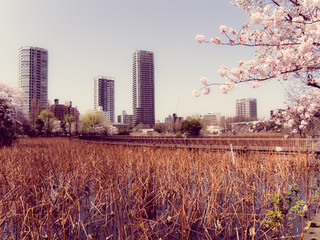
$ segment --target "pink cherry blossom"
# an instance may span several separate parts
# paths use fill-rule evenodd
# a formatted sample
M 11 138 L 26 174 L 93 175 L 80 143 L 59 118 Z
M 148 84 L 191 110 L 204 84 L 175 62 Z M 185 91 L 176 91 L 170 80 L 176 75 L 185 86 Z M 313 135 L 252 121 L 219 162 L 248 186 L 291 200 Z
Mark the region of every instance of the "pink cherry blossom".
M 261 16 L 260 12 L 253 12 L 255 13 L 251 14 L 250 18 L 250 22 L 253 24 L 259 24 L 261 21 Z
M 233 90 L 235 88 L 235 84 L 233 83 L 228 83 L 230 84 L 225 84 L 220 86 L 219 89 L 223 94 L 226 94 Z
M 219 88 L 222 93 L 225 94 L 229 93 L 229 90 L 228 85 L 221 85 Z
M 218 69 L 218 73 L 219 73 L 221 77 L 223 77 L 227 76 L 228 72 L 228 70 L 226 66 L 221 66 L 219 70 Z
M 2 146 L 2 142 L 3 138 L 7 138 L 10 135 L 14 135 L 18 129 L 18 127 L 9 127 L 12 126 L 16 126 L 21 124 L 26 119 L 22 111 L 20 106 L 22 102 L 21 99 L 22 95 L 22 91 L 19 89 L 10 85 L 0 81 L 0 108 L 1 112 L 0 121 L 0 129 L 1 133 L 0 138 L 0 146 Z
M 203 35 L 197 35 L 195 38 L 198 43 L 203 43 L 205 40 L 205 36 Z
M 194 97 L 199 97 L 201 93 L 200 92 L 199 90 L 193 90 L 193 92 L 192 93 Z
M 320 90 L 309 93 L 308 95 L 302 95 L 296 98 L 292 104 L 288 106 L 286 110 L 282 112 L 274 112 L 273 118 L 277 123 L 283 123 L 283 125 L 286 129 L 290 130 L 292 134 L 300 133 L 300 136 L 305 135 L 310 129 L 313 126 L 310 124 L 316 115 L 320 110 Z
M 217 37 L 215 39 L 211 39 L 211 41 L 209 42 L 216 44 L 214 45 L 219 45 L 221 43 L 221 39 Z
M 266 81 L 273 79 L 280 81 L 290 81 L 294 79 L 300 79 L 301 83 L 314 88 L 314 92 L 296 98 L 294 102 L 290 103 L 284 111 L 275 112 L 271 121 L 273 126 L 275 125 L 277 131 L 284 131 L 288 134 L 298 134 L 304 137 L 308 132 L 310 133 L 313 126 L 313 119 L 317 117 L 320 110 L 320 35 L 320 0 L 278 1 L 262 1 L 236 0 L 235 4 L 249 15 L 249 21 L 242 24 L 242 27 L 237 31 L 232 27 L 227 31 L 226 25 L 221 25 L 219 31 L 222 36 L 213 37 L 209 42 L 205 40 L 204 35 L 197 35 L 196 40 L 200 43 L 206 42 L 216 45 L 243 46 L 254 50 L 251 58 L 244 60 L 240 60 L 238 65 L 228 67 L 223 65 L 217 71 L 225 81 L 223 82 L 209 83 L 202 78 L 201 83 L 205 86 L 193 92 L 193 96 L 198 96 L 210 93 L 209 86 L 215 85 L 219 85 L 219 89 L 224 95 L 235 89 L 237 84 L 249 82 L 249 85 L 253 88 L 257 88 Z
M 210 88 L 205 87 L 204 89 L 203 87 L 203 93 L 204 95 L 208 95 L 210 92 Z
M 225 25 L 221 25 L 220 28 L 220 33 L 222 34 L 226 34 L 227 30 L 227 27 Z
M 250 83 L 252 88 L 257 88 L 261 86 L 261 82 L 252 82 Z
M 242 0 L 236 0 L 236 5 L 248 13 L 250 20 L 242 25 L 242 28 L 237 31 L 231 27 L 228 32 L 226 25 L 221 25 L 219 30 L 225 40 L 216 37 L 209 41 L 217 45 L 246 46 L 252 47 L 255 49 L 251 59 L 244 61 L 236 68 L 231 71 L 232 75 L 235 79 L 234 83 L 237 84 L 244 82 L 261 82 L 272 79 L 282 80 L 301 79 L 307 85 L 320 89 L 319 73 L 320 51 L 320 40 L 318 36 L 320 35 L 320 0 L 312 0 L 290 1 L 290 5 L 285 1 L 270 1 L 267 5 L 265 2 Z M 219 68 L 219 74 L 226 79 L 229 77 L 227 68 Z M 205 41 L 204 35 L 197 35 L 196 40 L 201 43 Z
M 234 28 L 230 28 L 229 31 L 232 35 L 236 35 L 237 33 L 237 32 Z
M 201 77 L 200 81 L 203 85 L 207 86 L 208 84 L 208 79 L 205 77 Z

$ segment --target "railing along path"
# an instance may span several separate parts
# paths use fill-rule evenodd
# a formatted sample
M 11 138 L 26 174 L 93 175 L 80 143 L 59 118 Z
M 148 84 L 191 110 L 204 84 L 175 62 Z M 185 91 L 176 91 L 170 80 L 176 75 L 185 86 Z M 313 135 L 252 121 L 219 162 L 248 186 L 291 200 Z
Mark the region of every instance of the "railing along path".
M 246 151 L 262 151 L 293 152 L 313 152 L 320 153 L 320 138 L 291 138 L 287 139 L 283 138 L 265 138 L 261 137 L 257 138 L 251 137 L 223 137 L 219 136 L 215 137 L 199 137 L 195 138 L 173 137 L 138 136 L 109 136 L 105 137 L 91 136 L 80 136 L 79 139 L 82 140 L 98 142 L 106 144 L 135 146 L 156 147 L 182 148 L 201 149 L 224 150 L 230 150 L 231 146 L 233 150 Z

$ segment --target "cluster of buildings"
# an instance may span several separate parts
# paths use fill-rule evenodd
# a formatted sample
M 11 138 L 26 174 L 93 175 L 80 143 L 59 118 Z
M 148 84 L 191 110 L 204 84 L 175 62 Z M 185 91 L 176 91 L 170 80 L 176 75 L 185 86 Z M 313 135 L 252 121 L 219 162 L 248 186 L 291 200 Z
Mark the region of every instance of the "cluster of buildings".
M 153 52 L 149 51 L 138 50 L 133 53 L 133 77 L 132 84 L 133 114 L 129 114 L 125 111 L 115 119 L 115 81 L 114 77 L 100 76 L 93 77 L 93 105 L 94 109 L 103 113 L 105 119 L 113 123 L 116 122 L 123 124 L 132 125 L 144 124 L 153 127 L 155 124 L 155 94 L 154 57 Z M 54 99 L 54 105 L 48 106 L 48 50 L 41 48 L 28 46 L 19 48 L 19 76 L 18 81 L 19 87 L 23 90 L 22 105 L 23 111 L 29 116 L 30 120 L 34 122 L 42 110 L 47 109 L 54 113 L 55 117 L 59 120 L 63 120 L 66 114 L 73 115 L 75 120 L 79 119 L 79 113 L 77 109 L 73 107 L 71 100 L 60 105 L 58 99 Z M 257 101 L 253 98 L 236 99 L 236 115 L 245 118 L 257 118 Z M 221 115 L 216 113 L 210 113 L 201 116 L 206 125 L 216 125 L 220 122 Z M 170 119 L 166 119 L 166 122 L 172 122 L 172 128 L 183 120 L 174 114 Z
M 77 118 L 79 117 L 79 113 L 76 108 L 73 108 L 71 101 L 64 104 L 59 104 L 59 100 L 55 98 L 53 106 L 48 106 L 48 50 L 41 48 L 28 46 L 19 48 L 19 70 L 18 85 L 23 90 L 22 105 L 22 109 L 33 123 L 42 110 L 48 109 L 53 112 L 57 119 L 62 120 L 65 114 L 70 114 Z M 129 115 L 124 111 L 118 118 L 118 122 L 131 125 L 146 124 L 153 127 L 155 123 L 154 68 L 154 61 L 153 52 L 149 51 L 137 50 L 133 55 L 133 81 L 132 85 L 133 109 L 133 115 Z M 115 106 L 114 83 L 115 79 L 111 77 L 99 76 L 93 78 L 94 109 L 102 112 L 106 120 L 111 122 L 115 122 Z

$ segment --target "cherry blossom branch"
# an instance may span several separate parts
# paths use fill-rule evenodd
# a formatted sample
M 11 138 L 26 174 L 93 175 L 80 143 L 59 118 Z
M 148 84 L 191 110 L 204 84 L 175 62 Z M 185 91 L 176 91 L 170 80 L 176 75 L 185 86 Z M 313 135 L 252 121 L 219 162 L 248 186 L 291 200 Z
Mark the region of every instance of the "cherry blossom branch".
M 312 72 L 318 73 L 320 66 L 320 37 L 320 8 L 320 0 L 314 0 L 297 1 L 289 0 L 279 1 L 273 0 L 269 3 L 263 0 L 260 2 L 252 0 L 250 4 L 246 0 L 238 1 L 237 5 L 241 8 L 249 11 L 250 17 L 249 21 L 243 25 L 239 32 L 232 28 L 227 29 L 225 25 L 220 26 L 220 32 L 227 41 L 223 41 L 218 37 L 206 41 L 205 35 L 197 35 L 196 40 L 200 43 L 212 43 L 217 45 L 255 47 L 253 58 L 247 61 L 240 61 L 238 66 L 229 70 L 223 65 L 217 72 L 227 81 L 223 84 L 219 83 L 208 83 L 202 88 L 194 92 L 196 97 L 202 92 L 207 95 L 210 91 L 209 87 L 215 85 L 220 85 L 220 89 L 223 93 L 227 93 L 235 88 L 236 84 L 247 82 L 251 82 L 251 86 L 255 88 L 261 85 L 262 82 L 272 79 L 282 80 L 286 81 L 291 78 L 300 78 L 303 76 L 307 76 L 305 84 L 316 88 L 320 88 L 320 80 L 314 78 Z

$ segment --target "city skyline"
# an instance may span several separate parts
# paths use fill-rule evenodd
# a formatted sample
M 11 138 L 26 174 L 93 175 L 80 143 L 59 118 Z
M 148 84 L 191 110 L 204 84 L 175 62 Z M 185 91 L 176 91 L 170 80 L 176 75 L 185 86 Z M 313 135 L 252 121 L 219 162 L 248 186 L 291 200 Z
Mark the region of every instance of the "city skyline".
M 192 90 L 201 87 L 200 78 L 205 75 L 211 81 L 223 83 L 224 81 L 217 72 L 221 65 L 225 65 L 230 69 L 238 64 L 238 60 L 250 58 L 253 49 L 198 44 L 195 39 L 196 34 L 205 34 L 208 38 L 218 36 L 220 24 L 239 29 L 248 18 L 246 14 L 228 2 L 214 2 L 207 0 L 199 2 L 178 0 L 174 2 L 165 0 L 151 4 L 147 0 L 123 1 L 95 0 L 90 2 L 82 0 L 77 1 L 71 0 L 67 2 L 59 0 L 45 3 L 38 0 L 18 1 L 7 1 L 1 4 L 0 27 L 2 34 L 0 48 L 2 54 L 0 58 L 0 80 L 17 86 L 17 50 L 22 46 L 35 46 L 47 49 L 49 53 L 48 95 L 51 105 L 56 98 L 63 102 L 70 99 L 82 114 L 91 109 L 93 100 L 92 77 L 98 74 L 115 77 L 115 116 L 121 114 L 122 110 L 126 110 L 128 114 L 132 114 L 132 53 L 138 49 L 153 51 L 155 58 L 155 114 L 156 120 L 162 120 L 172 112 L 184 117 L 211 112 L 218 112 L 226 116 L 235 116 L 234 99 L 250 97 L 257 98 L 259 118 L 264 116 L 268 117 L 270 110 L 284 107 L 285 96 L 282 84 L 274 80 L 264 83 L 259 89 L 252 89 L 246 84 L 239 85 L 234 91 L 226 95 L 222 94 L 217 88 L 213 87 L 210 95 L 197 98 L 192 97 Z

